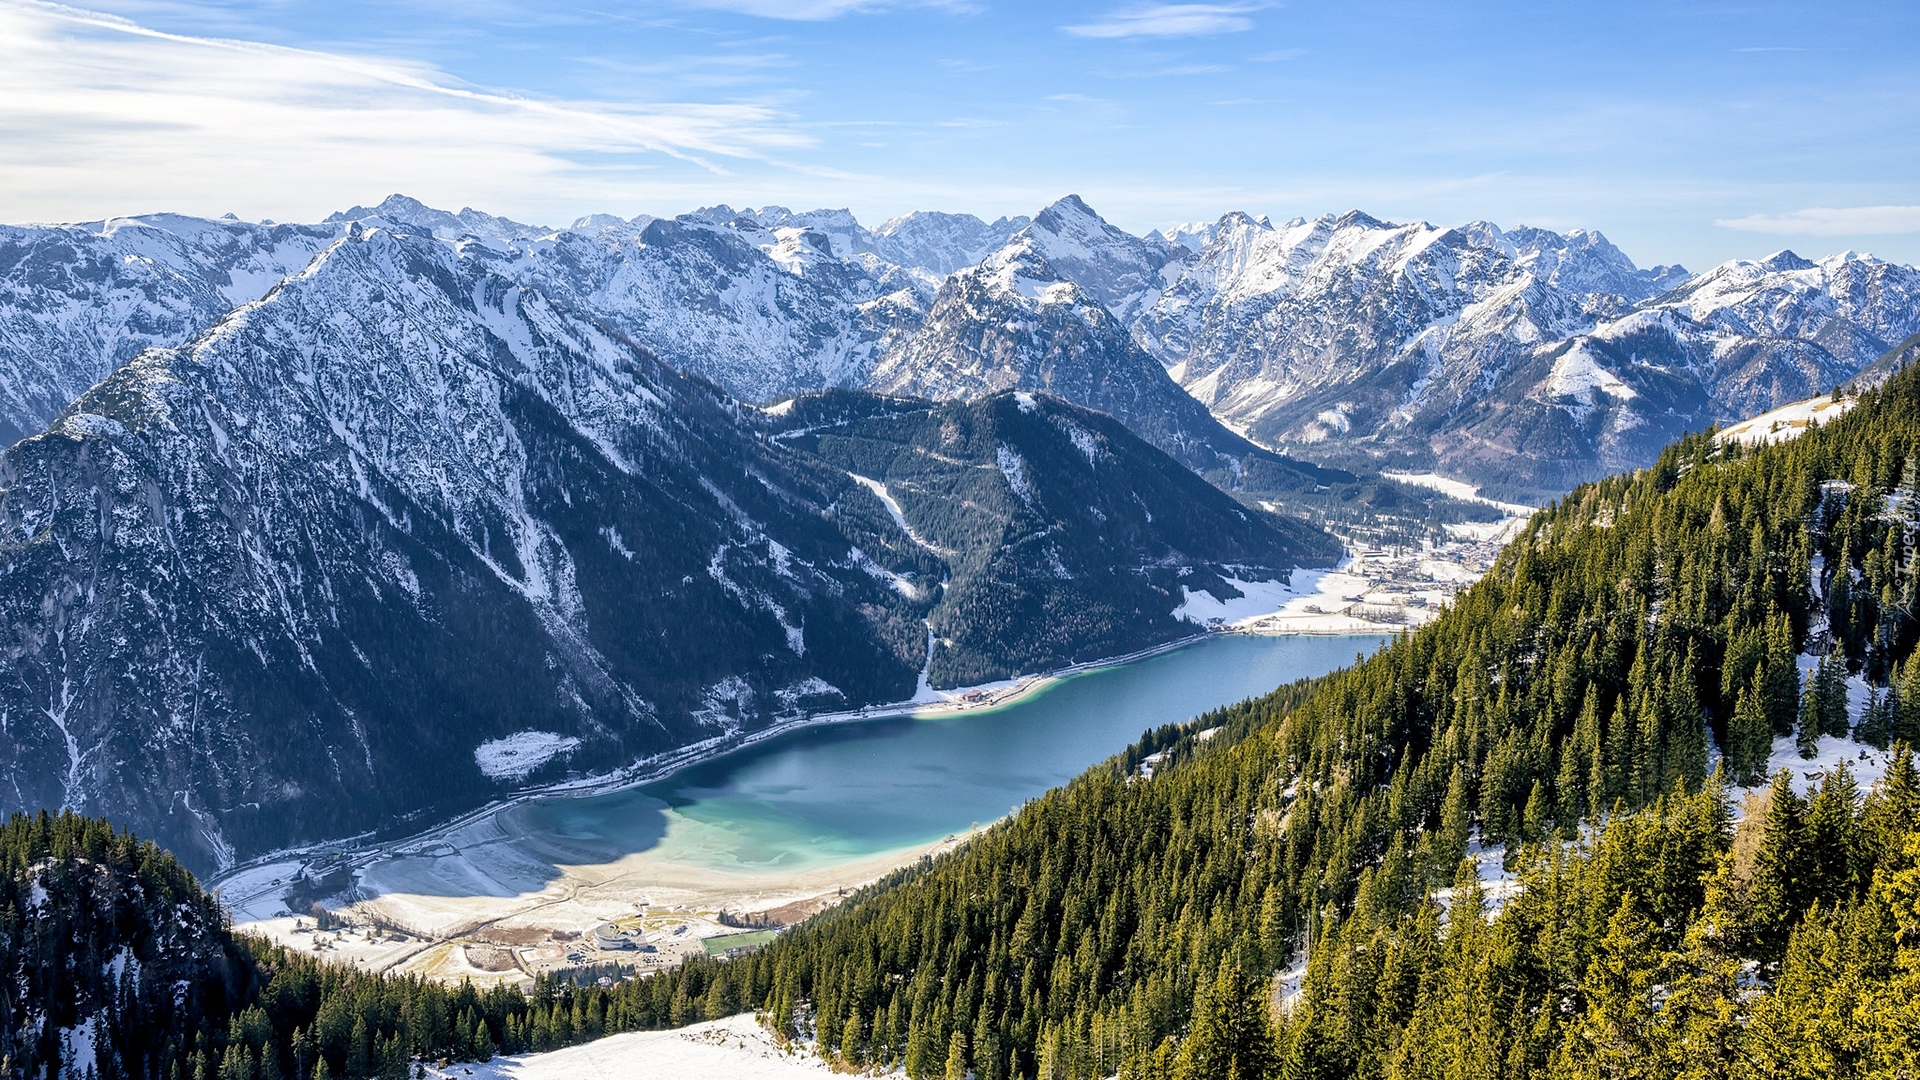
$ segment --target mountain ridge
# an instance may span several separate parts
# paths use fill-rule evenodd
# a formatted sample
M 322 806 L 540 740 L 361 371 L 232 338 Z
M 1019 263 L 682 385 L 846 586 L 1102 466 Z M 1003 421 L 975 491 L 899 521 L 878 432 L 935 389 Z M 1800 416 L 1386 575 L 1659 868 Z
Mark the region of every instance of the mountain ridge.
M 1232 431 L 1270 449 L 1346 469 L 1433 468 L 1538 500 L 1613 468 L 1643 465 L 1677 432 L 1742 418 L 1850 379 L 1920 327 L 1920 271 L 1848 252 L 1813 261 L 1786 251 L 1689 275 L 1680 267 L 1639 268 L 1598 231 L 1387 223 L 1357 210 L 1278 224 L 1234 210 L 1216 221 L 1138 239 L 1111 226 L 1075 195 L 1062 198 L 1028 219 L 913 212 L 869 229 L 845 210 L 707 207 L 676 218 L 589 216 L 562 230 L 522 224 L 469 209 L 449 214 L 400 195 L 305 227 L 154 216 L 77 226 L 12 228 L 0 241 L 0 434 L 16 439 L 41 428 L 73 397 L 146 345 L 177 346 L 286 275 L 355 222 L 424 232 L 491 261 L 495 272 L 608 322 L 674 366 L 699 373 L 750 402 L 833 387 L 935 388 L 991 339 L 1002 372 L 1037 370 L 1089 340 L 1087 317 L 1010 335 L 939 300 L 947 285 L 1021 259 L 1045 263 L 1045 281 L 1072 283 L 1119 328 Z M 1129 418 L 1186 411 L 1135 358 L 1115 366 L 1113 342 L 1092 348 L 1085 363 L 1131 373 L 1122 392 L 1152 406 L 1128 411 L 1113 394 L 1075 399 Z M 1203 423 L 1191 416 L 1173 432 L 1138 429 L 1178 455 Z M 1234 439 L 1205 438 L 1235 458 Z M 956 382 L 977 393 L 991 379 Z

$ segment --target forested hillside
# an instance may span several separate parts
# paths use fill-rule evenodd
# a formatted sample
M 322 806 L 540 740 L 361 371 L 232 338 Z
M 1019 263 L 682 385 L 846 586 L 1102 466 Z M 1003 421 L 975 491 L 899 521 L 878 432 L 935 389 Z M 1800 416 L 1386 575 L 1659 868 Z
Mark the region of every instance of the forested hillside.
M 1284 580 L 1295 566 L 1330 566 L 1339 558 L 1340 545 L 1325 533 L 1298 520 L 1247 507 L 1141 440 L 1113 418 L 1045 394 L 1002 392 L 967 403 L 934 403 L 839 391 L 790 399 L 773 419 L 782 443 L 847 471 L 870 490 L 844 493 L 830 514 L 843 533 L 891 567 L 910 567 L 927 599 L 927 679 L 935 687 L 964 686 L 1128 652 L 1184 636 L 1194 629 L 1171 613 L 1183 600 L 1182 587 L 1227 598 L 1240 594 L 1222 578 Z M 1295 486 L 1314 487 L 1313 477 L 1302 475 Z
M 1674 985 L 1654 944 L 1680 947 L 1709 891 L 1741 918 L 1714 922 L 1745 990 L 1806 977 L 1776 965 L 1797 919 L 1811 905 L 1893 889 L 1912 816 L 1865 809 L 1842 779 L 1802 827 L 1790 799 L 1775 798 L 1759 843 L 1791 865 L 1771 877 L 1723 865 L 1730 838 L 1724 806 L 1706 783 L 1717 745 L 1732 779 L 1758 780 L 1777 734 L 1843 733 L 1882 743 L 1915 730 L 1911 548 L 1920 413 L 1920 378 L 1905 372 L 1834 424 L 1791 443 L 1754 449 L 1691 436 L 1647 470 L 1582 488 L 1534 519 L 1492 572 L 1437 623 L 1313 688 L 1251 705 L 1233 722 L 1245 739 L 1213 738 L 1186 763 L 1142 776 L 1125 759 L 1049 796 L 962 852 L 796 930 L 757 961 L 771 972 L 770 1019 L 856 1061 L 904 1060 L 914 1076 L 938 1072 L 955 1048 L 980 1077 L 1104 1075 L 1175 1060 L 1197 996 L 1226 964 L 1262 976 L 1288 967 L 1310 934 L 1318 955 L 1286 1046 L 1303 1074 L 1348 1075 L 1353 1068 L 1447 1074 L 1433 1056 L 1397 1058 L 1407 1015 L 1445 990 L 1416 964 L 1399 970 L 1402 1013 L 1379 1008 L 1383 988 L 1364 982 L 1347 1003 L 1330 971 L 1347 962 L 1380 965 L 1388 953 L 1361 943 L 1360 920 L 1464 952 L 1453 970 L 1484 976 L 1511 957 L 1516 933 L 1563 962 L 1497 1005 L 1478 987 L 1462 991 L 1483 1022 L 1453 1063 L 1522 1074 L 1572 1060 L 1592 1018 L 1581 980 L 1632 978 L 1641 990 Z M 1451 886 L 1473 839 L 1546 861 L 1527 900 L 1503 918 L 1537 920 L 1471 940 L 1461 920 L 1441 939 L 1433 892 Z M 1807 935 L 1877 916 L 1875 972 L 1886 974 L 1901 943 L 1888 900 L 1878 914 L 1820 913 Z M 1613 905 L 1583 924 L 1554 896 L 1583 898 L 1623 862 L 1630 874 L 1596 893 Z M 1845 671 L 1887 684 L 1867 710 L 1846 710 Z M 1622 934 L 1658 926 L 1653 945 L 1600 950 L 1623 903 Z M 1757 1007 L 1737 993 L 1717 1004 L 1745 1032 Z M 1805 649 L 1829 654 L 1803 696 L 1797 658 Z M 1593 848 L 1560 849 L 1596 820 L 1610 823 Z M 1874 845 L 1847 839 L 1862 813 L 1881 823 Z M 1813 869 L 1846 858 L 1845 885 Z M 1469 1036 L 1436 1018 L 1441 1042 Z

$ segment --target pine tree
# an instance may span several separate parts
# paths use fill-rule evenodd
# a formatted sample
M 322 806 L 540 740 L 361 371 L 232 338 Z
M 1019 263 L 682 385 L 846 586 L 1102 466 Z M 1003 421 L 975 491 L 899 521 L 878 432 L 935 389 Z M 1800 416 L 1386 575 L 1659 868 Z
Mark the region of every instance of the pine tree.
M 1793 734 L 1801 690 L 1799 672 L 1795 658 L 1797 646 L 1791 622 L 1786 615 L 1777 614 L 1768 621 L 1767 636 L 1767 658 L 1762 668 L 1761 694 L 1763 707 L 1766 711 L 1776 736 Z
M 1450 867 L 1458 863 L 1467 850 L 1470 829 L 1467 787 L 1465 773 L 1460 764 L 1454 763 L 1441 812 L 1441 830 L 1435 864 L 1439 866 Z
M 251 1052 L 243 1043 L 230 1043 L 221 1059 L 218 1074 L 218 1080 L 255 1080 L 256 1063 Z
M 1880 693 L 1877 688 L 1870 688 L 1868 702 L 1860 723 L 1855 730 L 1855 739 L 1880 749 L 1885 749 L 1890 745 L 1893 735 L 1893 715 L 1897 708 L 1897 690 L 1890 689 L 1886 694 Z
M 1792 789 L 1790 772 L 1777 772 L 1769 789 L 1763 827 L 1749 886 L 1749 916 L 1756 940 L 1777 953 L 1794 921 L 1805 911 L 1810 901 L 1804 839 L 1805 805 Z
M 957 1029 L 951 1036 L 945 1061 L 944 1080 L 968 1080 L 966 1045 L 965 1036 Z
M 1736 783 L 1742 786 L 1755 786 L 1764 780 L 1772 744 L 1772 728 L 1762 706 L 1762 695 L 1750 686 L 1740 689 L 1734 710 L 1728 724 L 1728 742 L 1725 756 Z
M 1264 984 L 1247 977 L 1237 964 L 1223 964 L 1196 1001 L 1192 1029 L 1180 1047 L 1177 1076 L 1182 1080 L 1266 1080 L 1277 1075 L 1279 1065 Z
M 1820 674 L 1821 682 L 1821 712 L 1822 734 L 1845 738 L 1851 730 L 1847 684 L 1849 664 L 1845 650 L 1835 650 L 1823 658 Z

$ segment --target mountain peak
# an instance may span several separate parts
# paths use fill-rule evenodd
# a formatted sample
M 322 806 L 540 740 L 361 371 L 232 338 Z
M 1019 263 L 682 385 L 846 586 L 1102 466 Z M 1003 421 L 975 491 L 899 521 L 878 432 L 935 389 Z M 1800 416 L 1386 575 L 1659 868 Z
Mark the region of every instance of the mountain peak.
M 1806 259 L 1789 249 L 1783 249 L 1760 261 L 1760 265 L 1767 270 L 1775 272 L 1816 269 L 1816 264 Z
M 1068 194 L 1043 209 L 1040 214 L 1070 214 L 1098 218 L 1098 214 L 1077 194 Z
M 1390 228 L 1390 225 L 1358 209 L 1350 209 L 1333 220 L 1332 224 L 1336 229 L 1350 227 L 1356 227 L 1368 229 Z

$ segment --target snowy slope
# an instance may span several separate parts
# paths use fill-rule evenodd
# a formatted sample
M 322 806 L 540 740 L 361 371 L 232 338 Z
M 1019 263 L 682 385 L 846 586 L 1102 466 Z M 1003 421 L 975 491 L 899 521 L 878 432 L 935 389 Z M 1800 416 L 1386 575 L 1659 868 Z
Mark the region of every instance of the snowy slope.
M 835 1076 L 835 1068 L 803 1046 L 783 1047 L 748 1013 L 722 1020 L 705 1022 L 677 1030 L 621 1034 L 553 1052 L 494 1059 L 487 1063 L 427 1072 L 440 1080 L 594 1080 L 616 1076 L 625 1080 L 802 1080 Z
M 41 430 L 75 397 L 146 347 L 172 347 L 200 334 L 237 305 L 259 299 L 286 276 L 298 270 L 340 233 L 336 226 L 259 225 L 161 214 L 65 226 L 0 226 L 0 446 Z
M 1048 251 L 1062 251 L 1082 270 L 1100 263 L 1090 237 L 1106 237 L 1106 230 L 1055 204 L 981 264 L 950 276 L 942 285 L 917 334 L 878 363 L 868 382 L 878 392 L 945 400 L 965 400 L 1008 390 L 1040 390 L 1115 416 L 1142 437 L 1197 471 L 1236 474 L 1256 448 L 1226 429 L 1200 403 L 1177 387 L 1162 367 L 1133 341 L 1125 325 L 1097 296 L 1054 263 Z M 1146 265 L 1115 256 L 1099 277 L 1124 297 L 1137 281 L 1127 274 Z M 1076 198 L 1067 209 L 1085 209 Z M 1312 479 L 1298 478 L 1311 491 Z

